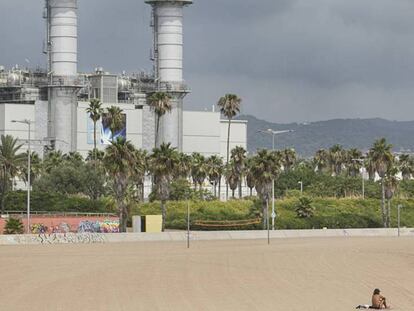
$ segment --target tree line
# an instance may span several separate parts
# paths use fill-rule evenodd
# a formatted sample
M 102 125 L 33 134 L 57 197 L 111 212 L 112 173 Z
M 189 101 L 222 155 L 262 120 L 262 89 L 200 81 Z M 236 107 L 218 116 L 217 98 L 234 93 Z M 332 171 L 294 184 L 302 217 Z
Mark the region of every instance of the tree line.
M 145 181 L 149 180 L 152 186 L 151 198 L 160 202 L 164 231 L 167 208 L 167 201 L 174 197 L 183 199 L 192 197 L 196 194 L 200 200 L 219 199 L 223 181 L 226 187 L 226 198 L 230 197 L 229 190 L 232 198 L 243 198 L 243 185 L 247 186 L 251 195 L 255 192 L 262 203 L 263 225 L 268 216 L 266 207 L 272 195 L 272 183 L 280 184 L 285 176 L 307 167 L 317 175 L 357 178 L 363 166 L 372 180 L 378 178 L 381 185 L 381 209 L 384 228 L 390 224 L 390 203 L 398 184 L 397 172 L 401 172 L 402 178 L 406 180 L 412 177 L 414 167 L 412 157 L 402 154 L 398 158 L 391 152 L 392 146 L 383 139 L 376 140 L 368 153 L 364 155 L 360 150 L 354 149 L 346 150 L 337 144 L 328 150 L 319 150 L 312 159 L 299 159 L 294 150 L 290 149 L 273 151 L 264 149 L 250 156 L 243 147 L 236 147 L 230 150 L 228 138 L 226 160 L 218 156 L 206 157 L 199 153 L 187 154 L 179 152 L 169 144 L 158 143 L 158 131 L 156 135 L 156 147 L 150 152 L 138 149 L 129 141 L 121 137 L 112 140 L 111 144 L 103 151 L 96 149 L 96 124 L 105 112 L 99 100 L 91 100 L 88 112 L 94 124 L 94 148 L 84 160 L 79 153 L 73 152 L 65 155 L 58 151 L 49 151 L 42 161 L 36 153 L 29 154 L 32 162 L 31 173 L 31 184 L 35 190 L 54 191 L 69 195 L 80 194 L 95 200 L 106 195 L 112 197 L 116 203 L 120 219 L 120 229 L 125 232 L 131 202 L 143 202 Z M 2 213 L 5 208 L 5 199 L 7 192 L 11 191 L 16 176 L 27 183 L 27 161 L 28 153 L 22 153 L 22 146 L 14 137 L 2 135 L 1 139 L 0 152 L 0 191 Z M 228 94 L 219 100 L 219 106 L 223 115 L 229 119 L 229 134 L 232 119 L 240 109 L 240 100 L 236 95 Z M 149 100 L 156 114 L 158 125 L 160 117 L 171 110 L 170 96 L 162 93 L 155 93 Z M 122 110 L 114 106 L 107 109 L 111 132 L 115 133 L 120 127 Z M 212 191 L 205 190 L 206 181 L 211 185 Z M 193 187 L 187 186 L 189 181 Z

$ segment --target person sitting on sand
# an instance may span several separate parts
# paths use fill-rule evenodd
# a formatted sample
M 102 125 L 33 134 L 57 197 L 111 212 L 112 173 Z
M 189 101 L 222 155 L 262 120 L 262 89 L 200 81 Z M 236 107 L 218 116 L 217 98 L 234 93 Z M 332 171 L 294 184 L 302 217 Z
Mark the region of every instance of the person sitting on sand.
M 386 298 L 380 294 L 380 288 L 379 290 L 378 288 L 374 290 L 372 297 L 372 304 L 370 308 L 373 309 L 386 309 L 390 307 L 388 305 L 387 307 Z

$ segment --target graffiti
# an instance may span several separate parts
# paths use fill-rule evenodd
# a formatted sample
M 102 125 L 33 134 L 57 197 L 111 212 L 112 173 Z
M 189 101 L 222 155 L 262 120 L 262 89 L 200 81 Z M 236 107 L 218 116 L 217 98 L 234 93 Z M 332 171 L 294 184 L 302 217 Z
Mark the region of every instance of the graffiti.
M 28 236 L 20 235 L 14 236 L 14 242 L 17 244 L 88 244 L 105 243 L 105 238 L 102 234 L 98 233 L 55 233 L 49 234 L 41 233 L 42 234 Z
M 100 232 L 103 233 L 119 233 L 119 221 L 116 221 L 106 220 L 102 222 L 100 222 Z
M 33 234 L 43 234 L 48 232 L 48 227 L 43 224 L 39 223 L 41 224 L 33 224 L 30 229 Z
M 100 232 L 100 225 L 98 221 L 94 222 L 92 222 L 87 220 L 85 221 L 81 221 L 79 224 L 77 232 L 80 233 L 96 233 Z

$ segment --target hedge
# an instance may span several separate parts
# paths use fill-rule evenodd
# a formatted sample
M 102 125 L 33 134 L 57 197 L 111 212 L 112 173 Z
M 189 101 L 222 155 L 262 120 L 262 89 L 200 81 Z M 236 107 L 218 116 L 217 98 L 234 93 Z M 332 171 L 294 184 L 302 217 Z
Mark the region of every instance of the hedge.
M 113 213 L 117 211 L 108 199 L 94 200 L 85 197 L 71 196 L 67 196 L 55 193 L 33 191 L 31 194 L 31 210 L 34 211 L 57 212 L 68 212 L 91 213 Z M 14 191 L 8 193 L 5 199 L 5 211 L 25 211 L 27 206 L 27 193 L 24 191 Z
M 371 199 L 346 199 L 314 198 L 312 204 L 315 209 L 314 216 L 309 218 L 298 218 L 295 209 L 298 198 L 287 198 L 276 202 L 276 208 L 277 216 L 275 225 L 277 229 L 320 229 L 325 227 L 330 228 L 381 228 L 382 224 L 379 200 Z M 260 202 L 249 200 L 235 200 L 227 202 L 212 201 L 208 202 L 196 201 L 190 202 L 191 217 L 192 223 L 203 221 L 231 221 L 255 219 L 261 211 Z M 166 227 L 170 229 L 186 229 L 187 202 L 181 201 L 179 202 L 167 202 L 167 214 Z M 391 219 L 393 228 L 397 225 L 397 204 L 403 204 L 401 226 L 414 227 L 414 200 L 402 200 L 394 199 L 392 203 Z M 161 213 L 159 201 L 136 206 L 131 210 L 131 215 L 148 215 Z M 222 230 L 245 229 L 260 229 L 261 225 L 246 226 L 222 228 Z M 194 228 L 208 230 L 209 228 Z

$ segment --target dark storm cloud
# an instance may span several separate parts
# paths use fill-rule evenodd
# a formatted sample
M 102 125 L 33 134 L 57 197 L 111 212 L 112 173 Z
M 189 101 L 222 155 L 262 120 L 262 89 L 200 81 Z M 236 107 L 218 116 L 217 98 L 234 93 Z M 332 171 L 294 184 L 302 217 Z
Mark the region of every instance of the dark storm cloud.
M 414 0 L 197 0 L 185 10 L 185 79 L 194 91 L 186 100 L 186 106 L 190 109 L 209 109 L 221 95 L 227 92 L 237 92 L 243 99 L 243 111 L 271 120 L 281 122 L 315 120 L 342 117 L 384 117 L 390 119 L 413 119 L 414 97 Z M 151 45 L 150 10 L 143 0 L 79 0 L 80 12 L 80 27 L 79 58 L 81 70 L 90 70 L 99 65 L 113 72 L 129 71 L 152 68 L 148 58 Z M 40 53 L 44 26 L 40 17 L 43 0 L 1 0 L 0 13 L 1 63 L 9 66 L 15 63 L 25 64 L 24 58 L 29 58 L 32 64 L 44 64 L 43 57 Z

